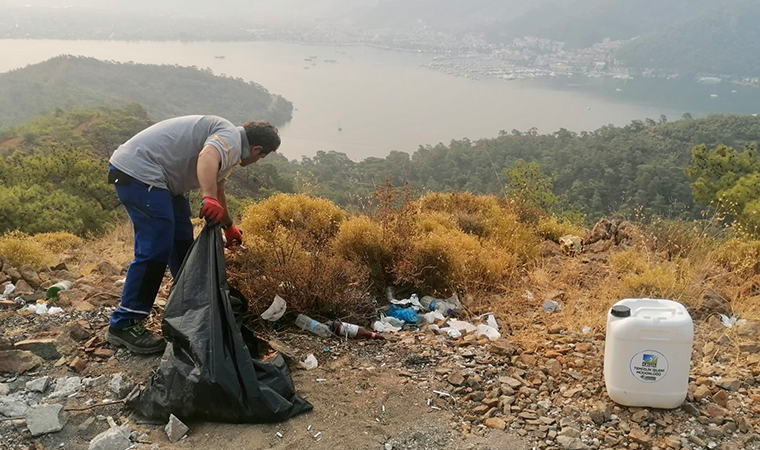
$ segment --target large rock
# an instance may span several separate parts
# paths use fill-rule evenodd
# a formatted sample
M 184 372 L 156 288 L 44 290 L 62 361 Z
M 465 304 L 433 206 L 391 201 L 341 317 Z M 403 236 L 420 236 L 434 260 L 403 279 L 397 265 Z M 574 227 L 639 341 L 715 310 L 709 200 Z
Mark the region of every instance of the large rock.
M 22 278 L 33 288 L 39 288 L 42 283 L 42 281 L 37 271 L 32 266 L 28 265 L 24 265 L 19 268 L 19 272 Z
M 60 431 L 65 425 L 67 421 L 67 417 L 63 410 L 63 406 L 59 404 L 44 404 L 33 407 L 27 412 L 26 419 L 27 426 L 33 437 Z
M 130 433 L 129 429 L 115 427 L 101 433 L 92 439 L 87 450 L 126 450 L 132 445 L 128 437 Z
M 34 289 L 24 280 L 23 279 L 19 279 L 15 284 L 16 289 L 14 290 L 14 294 L 23 295 L 31 294 L 34 293 Z
M 113 275 L 120 275 L 122 270 L 111 263 L 107 261 L 103 261 L 98 264 L 96 271 L 102 275 L 108 276 Z
M 14 347 L 20 350 L 25 350 L 31 352 L 44 359 L 49 360 L 57 360 L 62 356 L 56 346 L 55 338 L 44 338 L 42 339 L 29 339 L 18 342 L 14 344 Z
M 109 390 L 116 394 L 119 399 L 123 398 L 131 392 L 135 385 L 135 383 L 121 373 L 116 373 L 112 378 L 108 384 Z
M 170 442 L 174 443 L 178 441 L 183 438 L 189 429 L 188 427 L 175 416 L 171 413 L 169 420 L 165 427 L 165 431 Z
M 22 278 L 20 272 L 9 264 L 5 266 L 4 267 L 3 272 L 10 276 L 12 281 L 15 283 L 21 279 Z
M 490 428 L 499 430 L 503 430 L 505 429 L 507 424 L 506 424 L 505 420 L 504 420 L 500 418 L 489 418 L 484 421 L 485 425 Z
M 16 350 L 12 350 L 0 351 L 0 373 L 6 373 L 19 374 L 35 368 L 42 364 L 43 362 L 42 358 L 28 351 L 14 349 Z
M 79 289 L 72 289 L 68 290 L 58 291 L 58 298 L 60 302 L 66 305 L 70 305 L 84 301 L 88 297 L 88 293 L 86 291 Z
M 708 288 L 702 292 L 702 305 L 699 311 L 703 317 L 712 314 L 718 314 L 731 315 L 732 313 L 731 299 L 727 294 Z
M 754 321 L 749 321 L 737 327 L 737 333 L 741 336 L 750 336 L 754 337 L 760 335 L 760 322 Z

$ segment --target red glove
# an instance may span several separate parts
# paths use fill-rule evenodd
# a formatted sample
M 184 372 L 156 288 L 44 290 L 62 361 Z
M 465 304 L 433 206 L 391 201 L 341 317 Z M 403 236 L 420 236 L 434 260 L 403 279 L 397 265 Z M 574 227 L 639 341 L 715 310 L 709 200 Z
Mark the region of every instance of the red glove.
M 242 244 L 242 235 L 243 235 L 242 231 L 235 227 L 230 225 L 230 226 L 224 229 L 225 238 L 226 240 L 225 247 L 230 247 L 234 245 L 238 245 Z
M 207 196 L 208 197 L 203 197 L 201 210 L 199 218 L 204 218 L 208 221 L 213 222 L 221 222 L 223 218 L 224 214 L 224 209 L 217 199 Z

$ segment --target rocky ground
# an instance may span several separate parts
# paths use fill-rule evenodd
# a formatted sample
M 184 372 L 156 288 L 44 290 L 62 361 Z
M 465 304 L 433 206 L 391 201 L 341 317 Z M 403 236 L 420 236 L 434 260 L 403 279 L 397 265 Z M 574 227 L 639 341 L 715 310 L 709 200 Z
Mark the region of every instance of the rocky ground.
M 723 308 L 720 294 L 707 292 L 703 310 L 695 312 L 695 341 L 688 398 L 681 408 L 670 411 L 616 406 L 606 395 L 602 373 L 604 330 L 569 331 L 556 323 L 537 300 L 535 310 L 498 318 L 502 337 L 495 341 L 472 333 L 456 339 L 434 333 L 428 326 L 389 334 L 386 341 L 351 341 L 319 338 L 294 331 L 261 330 L 261 336 L 295 358 L 312 353 L 320 363 L 316 370 L 293 370 L 297 390 L 314 405 L 314 411 L 281 424 L 251 425 L 188 423 L 187 434 L 179 423 L 168 424 L 146 421 L 130 412 L 121 401 L 136 384 L 147 380 L 160 357 L 138 357 L 104 343 L 103 335 L 110 312 L 115 307 L 123 278 L 122 270 L 103 262 L 85 275 L 69 272 L 64 265 L 39 273 L 28 267 L 16 269 L 3 259 L 2 284 L 14 283 L 26 305 L 6 300 L 0 310 L 0 449 L 118 449 L 133 448 L 226 449 L 251 448 L 444 449 L 494 450 L 529 449 L 760 449 L 760 323 L 746 322 L 727 329 L 711 311 Z M 75 280 L 77 289 L 61 292 L 60 300 L 46 305 L 63 308 L 58 314 L 39 314 L 28 309 L 43 297 L 44 288 L 61 279 Z M 164 287 L 155 307 L 159 315 L 168 290 Z

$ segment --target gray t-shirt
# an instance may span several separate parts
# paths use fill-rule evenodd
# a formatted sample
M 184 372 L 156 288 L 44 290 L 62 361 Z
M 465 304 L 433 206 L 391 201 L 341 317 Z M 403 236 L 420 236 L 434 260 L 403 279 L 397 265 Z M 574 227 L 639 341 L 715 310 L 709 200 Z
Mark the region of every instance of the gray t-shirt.
M 120 146 L 112 155 L 110 163 L 119 170 L 144 183 L 154 187 L 168 189 L 172 195 L 182 195 L 199 187 L 197 175 L 197 162 L 200 151 L 207 145 L 211 145 L 219 151 L 221 162 L 217 180 L 221 183 L 240 162 L 243 149 L 249 145 L 243 127 L 236 127 L 230 122 L 220 117 L 208 115 L 194 115 L 174 118 L 161 121 L 142 131 Z

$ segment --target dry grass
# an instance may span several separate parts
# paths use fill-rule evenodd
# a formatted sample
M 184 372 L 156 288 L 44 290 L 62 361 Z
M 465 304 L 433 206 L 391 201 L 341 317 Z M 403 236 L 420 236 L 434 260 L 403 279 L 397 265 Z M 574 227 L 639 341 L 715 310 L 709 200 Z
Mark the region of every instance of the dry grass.
M 541 237 L 558 243 L 560 237 L 568 235 L 583 236 L 584 232 L 583 228 L 567 221 L 559 219 L 556 217 L 548 217 L 540 220 L 536 226 L 537 234 Z
M 24 265 L 29 265 L 39 269 L 55 263 L 56 259 L 55 255 L 32 236 L 27 235 L 19 231 L 14 231 L 3 234 L 0 238 L 0 255 L 4 255 L 10 262 L 14 266 L 17 268 Z
M 126 221 L 115 225 L 107 232 L 102 236 L 96 239 L 88 241 L 84 246 L 75 249 L 71 252 L 72 258 L 67 263 L 70 269 L 82 272 L 89 272 L 98 262 L 107 261 L 120 268 L 126 267 L 134 256 L 134 234 L 131 222 Z

